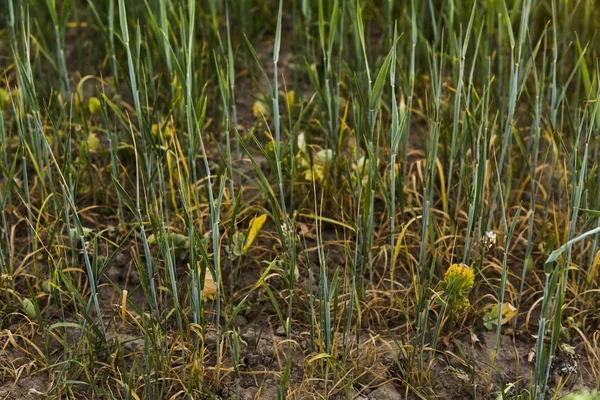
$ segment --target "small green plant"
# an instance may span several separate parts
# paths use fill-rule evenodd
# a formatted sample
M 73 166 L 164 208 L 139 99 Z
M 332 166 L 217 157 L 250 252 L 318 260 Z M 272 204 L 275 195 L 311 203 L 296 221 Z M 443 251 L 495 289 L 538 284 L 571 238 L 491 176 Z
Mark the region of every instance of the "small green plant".
M 252 219 L 249 225 L 247 235 L 240 231 L 235 232 L 232 239 L 233 245 L 233 257 L 239 257 L 245 254 L 250 248 L 256 237 L 264 224 L 268 215 L 263 214 Z
M 493 326 L 497 324 L 499 313 L 501 313 L 500 325 L 503 325 L 512 319 L 517 315 L 517 309 L 512 304 L 508 302 L 504 302 L 501 311 L 498 303 L 490 304 L 484 308 L 485 312 L 483 318 L 483 324 L 486 329 L 491 330 Z
M 474 285 L 475 277 L 473 270 L 468 266 L 464 264 L 453 264 L 446 272 L 443 279 L 440 283 L 441 288 L 444 290 L 447 308 L 452 315 L 458 316 L 462 315 L 466 312 L 470 305 L 468 297 Z
M 305 140 L 304 134 L 299 134 L 297 143 L 299 151 L 296 156 L 296 161 L 298 168 L 299 175 L 304 181 L 311 182 L 313 179 L 317 182 L 322 182 L 327 174 L 333 167 L 334 155 L 332 149 L 324 149 L 314 152 L 310 152 Z
M 574 393 L 568 394 L 567 396 L 563 397 L 563 400 L 600 400 L 600 395 L 599 393 L 595 391 L 591 392 L 586 389 L 584 389 Z

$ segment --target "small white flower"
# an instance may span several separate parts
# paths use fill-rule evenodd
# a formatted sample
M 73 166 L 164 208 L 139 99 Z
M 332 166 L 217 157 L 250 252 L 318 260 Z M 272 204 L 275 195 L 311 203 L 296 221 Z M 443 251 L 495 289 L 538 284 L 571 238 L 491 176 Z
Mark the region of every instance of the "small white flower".
M 488 251 L 496 245 L 497 241 L 497 234 L 492 231 L 488 231 L 482 239 L 481 242 L 482 244 Z

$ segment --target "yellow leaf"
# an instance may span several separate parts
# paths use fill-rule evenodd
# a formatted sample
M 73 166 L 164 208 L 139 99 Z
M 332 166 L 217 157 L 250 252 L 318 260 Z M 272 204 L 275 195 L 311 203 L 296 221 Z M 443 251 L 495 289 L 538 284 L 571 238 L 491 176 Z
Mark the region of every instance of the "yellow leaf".
M 266 220 L 266 213 L 257 217 L 253 218 L 251 222 L 245 244 L 242 249 L 244 252 L 249 249 Z
M 2 111 L 8 109 L 11 103 L 11 98 L 9 92 L 6 91 L 2 89 L 0 89 L 0 110 Z
M 331 358 L 331 355 L 330 355 L 326 353 L 320 353 L 310 358 L 312 359 L 308 360 L 308 364 L 310 364 L 318 360 L 322 359 L 326 359 Z
M 204 283 L 204 288 L 202 294 L 204 298 L 208 298 L 212 299 L 216 293 L 217 286 L 209 270 L 207 270 L 205 274 Z
M 492 325 L 496 325 L 498 318 L 500 310 L 498 309 L 500 308 L 498 303 L 486 306 L 485 309 L 487 310 L 483 317 L 483 321 L 484 325 L 488 330 L 492 329 Z M 504 302 L 502 305 L 500 324 L 503 325 L 509 321 L 517 315 L 518 310 L 512 304 L 508 302 Z
M 94 114 L 98 114 L 102 111 L 102 107 L 101 103 L 99 99 L 95 97 L 90 97 L 88 101 L 88 106 L 90 113 Z
M 255 101 L 255 102 L 252 107 L 253 113 L 254 116 L 258 118 L 263 116 L 268 117 L 270 114 L 267 104 L 260 100 Z
M 285 95 L 285 100 L 287 108 L 290 110 L 293 108 L 295 101 L 295 91 L 292 90 L 292 91 L 287 92 Z
M 88 148 L 90 152 L 96 152 L 100 144 L 100 141 L 97 136 L 93 133 L 89 133 L 87 140 Z

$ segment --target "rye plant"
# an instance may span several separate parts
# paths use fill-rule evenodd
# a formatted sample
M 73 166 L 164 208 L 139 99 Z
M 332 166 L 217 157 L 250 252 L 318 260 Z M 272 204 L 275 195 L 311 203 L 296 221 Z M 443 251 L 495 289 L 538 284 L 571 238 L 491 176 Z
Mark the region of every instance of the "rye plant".
M 600 267 L 600 141 L 599 9 L 592 1 L 523 0 L 377 1 L 187 0 L 101 1 L 7 0 L 0 19 L 0 394 L 10 385 L 9 399 L 33 376 L 47 384 L 33 389 L 54 398 L 244 398 L 245 394 L 283 398 L 376 396 L 386 389 L 406 398 L 448 397 L 447 381 L 463 396 L 542 399 L 562 396 L 575 381 L 593 390 L 598 381 L 597 292 Z M 509 340 L 520 353 L 508 372 L 501 356 L 513 352 Z

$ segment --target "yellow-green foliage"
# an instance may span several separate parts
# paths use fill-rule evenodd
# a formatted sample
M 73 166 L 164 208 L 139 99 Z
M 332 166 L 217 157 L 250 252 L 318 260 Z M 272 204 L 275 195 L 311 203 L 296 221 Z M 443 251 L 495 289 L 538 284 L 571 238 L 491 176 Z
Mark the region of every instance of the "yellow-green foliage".
M 234 233 L 232 240 L 233 242 L 233 255 L 236 257 L 243 255 L 248 251 L 255 239 L 265 222 L 267 217 L 266 213 L 252 219 L 249 226 L 247 235 L 239 231 Z
M 461 314 L 467 310 L 470 304 L 468 298 L 470 292 L 474 285 L 474 272 L 470 267 L 464 264 L 453 264 L 447 271 L 444 276 L 444 278 L 440 283 L 440 285 L 444 291 L 449 310 L 454 313 Z
M 600 394 L 597 392 L 590 392 L 586 390 L 583 390 L 576 393 L 572 393 L 562 398 L 565 400 L 600 400 Z
M 88 106 L 90 113 L 95 114 L 100 114 L 102 110 L 102 106 L 100 101 L 98 98 L 94 97 L 90 97 L 89 101 L 88 102 Z
M 2 89 L 0 89 L 0 106 L 1 110 L 5 110 L 9 107 L 11 99 L 10 98 L 10 94 L 6 91 Z
M 501 313 L 501 317 L 500 324 L 503 325 L 509 321 L 517 315 L 517 309 L 512 304 L 508 302 L 504 302 L 500 312 L 500 307 L 498 303 L 491 304 L 485 307 L 485 313 L 483 317 L 483 323 L 486 329 L 491 330 L 493 325 L 497 325 L 498 319 L 499 314 Z
M 315 181 L 319 182 L 323 181 L 327 172 L 333 167 L 334 155 L 332 149 L 323 149 L 309 154 L 309 148 L 306 144 L 304 134 L 300 134 L 298 137 L 298 144 L 299 152 L 296 157 L 299 174 L 303 180 L 310 182 L 314 179 Z

